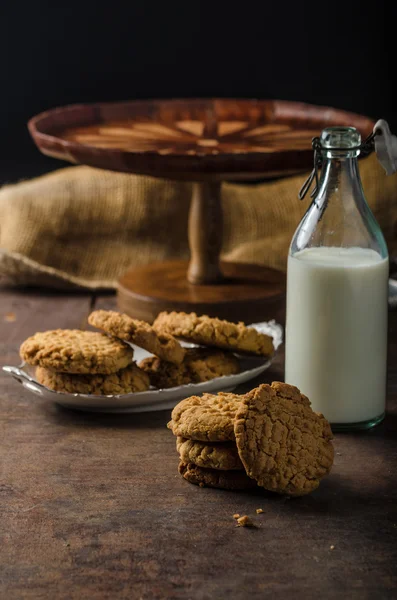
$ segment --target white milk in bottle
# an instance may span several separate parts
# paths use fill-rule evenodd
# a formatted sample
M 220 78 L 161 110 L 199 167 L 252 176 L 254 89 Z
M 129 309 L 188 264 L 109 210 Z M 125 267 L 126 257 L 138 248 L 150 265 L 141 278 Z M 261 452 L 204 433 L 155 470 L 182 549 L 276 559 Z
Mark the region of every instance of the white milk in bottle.
M 298 387 L 310 400 L 315 411 L 323 413 L 335 429 L 352 429 L 369 428 L 382 420 L 385 412 L 387 331 L 388 256 L 383 236 L 364 198 L 357 165 L 360 141 L 360 134 L 353 128 L 339 127 L 325 129 L 321 136 L 322 173 L 317 194 L 297 230 L 292 241 L 288 263 L 287 288 L 286 356 L 285 381 Z

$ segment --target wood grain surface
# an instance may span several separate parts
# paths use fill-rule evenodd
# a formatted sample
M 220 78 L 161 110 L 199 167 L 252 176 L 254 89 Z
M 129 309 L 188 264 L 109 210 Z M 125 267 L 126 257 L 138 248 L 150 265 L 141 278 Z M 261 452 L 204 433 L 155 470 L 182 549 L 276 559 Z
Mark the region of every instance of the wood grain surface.
M 292 500 L 260 492 L 237 493 L 198 488 L 185 482 L 178 474 L 174 437 L 166 427 L 169 411 L 128 416 L 83 414 L 62 409 L 29 393 L 2 372 L 0 379 L 1 514 L 0 519 L 0 597 L 5 600 L 44 599 L 158 599 L 347 598 L 352 599 L 395 598 L 397 594 L 397 313 L 390 313 L 390 359 L 387 418 L 383 424 L 367 434 L 337 434 L 335 441 L 335 463 L 332 473 L 311 496 Z M 84 295 L 71 296 L 4 291 L 0 293 L 1 364 L 18 364 L 19 342 L 37 330 L 58 327 L 83 327 L 90 306 L 116 306 L 114 297 L 92 299 Z M 283 352 L 261 380 L 269 382 L 283 377 Z M 237 528 L 232 516 L 235 512 L 251 516 L 258 528 Z M 256 515 L 256 508 L 263 508 L 263 514 Z
M 280 176 L 311 168 L 313 160 L 311 141 L 324 127 L 336 125 L 356 126 L 365 138 L 372 130 L 374 122 L 367 117 L 333 108 L 280 100 L 242 99 L 172 99 L 74 105 L 52 109 L 31 119 L 28 126 L 35 143 L 43 153 L 72 162 L 113 170 L 167 178 L 197 181 L 206 180 L 220 181 Z

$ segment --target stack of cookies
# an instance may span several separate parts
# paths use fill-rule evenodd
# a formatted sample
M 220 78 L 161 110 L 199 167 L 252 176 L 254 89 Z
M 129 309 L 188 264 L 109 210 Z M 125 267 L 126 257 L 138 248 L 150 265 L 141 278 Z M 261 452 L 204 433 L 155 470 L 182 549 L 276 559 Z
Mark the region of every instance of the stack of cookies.
M 216 377 L 231 375 L 238 373 L 240 369 L 238 360 L 234 353 L 248 354 L 263 357 L 269 357 L 274 353 L 273 341 L 271 337 L 248 327 L 243 323 L 237 324 L 204 315 L 200 317 L 194 313 L 172 312 L 161 312 L 153 324 L 154 329 L 160 335 L 171 335 L 190 343 L 196 344 L 200 347 L 186 350 L 184 361 L 176 366 L 154 357 L 146 358 L 138 365 L 149 374 L 152 385 L 161 388 L 167 388 L 182 385 L 207 381 Z
M 176 368 L 184 361 L 186 351 L 177 340 L 167 333 L 159 334 L 146 322 L 135 320 L 125 315 L 112 311 L 99 310 L 92 312 L 88 319 L 90 324 L 102 330 L 103 333 L 75 330 L 54 330 L 36 334 L 23 343 L 20 350 L 21 358 L 30 365 L 37 366 L 36 373 L 37 380 L 50 389 L 61 392 L 100 395 L 115 395 L 142 392 L 149 389 L 151 382 L 148 374 L 133 362 L 134 351 L 131 344 L 139 346 L 156 355 L 159 359 Z
M 63 330 L 59 329 L 36 334 L 25 341 L 20 348 L 21 358 L 28 364 L 37 366 L 36 373 L 37 380 L 50 389 L 61 392 L 101 395 L 113 395 L 146 391 L 150 385 L 149 377 L 133 361 L 133 349 L 123 342 L 100 333 L 76 330 Z
M 240 368 L 238 359 L 233 352 L 237 351 L 269 357 L 274 351 L 272 338 L 242 324 L 235 324 L 206 316 L 199 317 L 195 314 L 175 313 L 160 313 L 152 327 L 147 323 L 113 311 L 98 310 L 92 313 L 88 320 L 90 324 L 117 338 L 145 349 L 153 355 L 140 361 L 139 366 L 149 377 L 152 386 L 161 389 L 208 381 L 214 378 L 238 373 Z M 177 341 L 176 336 L 200 346 L 186 349 Z
M 174 409 L 168 426 L 177 438 L 175 443 L 180 456 L 179 473 L 189 482 L 198 485 L 233 490 L 242 490 L 260 486 L 270 491 L 293 496 L 305 495 L 316 489 L 322 479 L 331 470 L 334 455 L 330 425 L 321 414 L 317 414 L 311 409 L 310 402 L 296 387 L 274 381 L 271 385 L 264 384 L 245 395 L 238 395 L 230 393 L 205 394 L 201 397 L 193 396 L 182 401 Z
M 29 364 L 37 366 L 36 375 L 38 381 L 50 389 L 61 392 L 101 395 L 116 395 L 146 391 L 151 386 L 160 389 L 207 381 L 214 378 L 239 373 L 240 367 L 235 352 L 267 357 L 273 353 L 273 343 L 272 338 L 240 323 L 236 324 L 205 316 L 173 312 L 160 314 L 153 325 L 114 311 L 98 310 L 89 314 L 88 323 L 104 333 L 75 330 L 54 330 L 36 334 L 23 343 L 20 350 L 21 358 Z M 153 355 L 141 361 L 138 365 L 133 362 L 133 349 L 130 344 L 143 348 Z M 200 346 L 187 349 L 182 346 L 174 335 Z

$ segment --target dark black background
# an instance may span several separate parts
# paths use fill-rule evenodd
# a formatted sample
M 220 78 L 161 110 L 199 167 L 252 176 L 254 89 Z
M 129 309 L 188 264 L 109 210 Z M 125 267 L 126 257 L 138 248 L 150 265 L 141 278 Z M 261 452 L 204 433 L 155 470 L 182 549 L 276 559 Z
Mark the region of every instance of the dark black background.
M 69 103 L 161 97 L 250 97 L 298 100 L 328 105 L 388 120 L 393 129 L 397 130 L 397 110 L 394 91 L 396 80 L 396 2 L 339 2 L 335 3 L 242 1 L 238 3 L 186 1 L 182 3 L 147 0 L 120 2 L 17 0 L 0 0 L 1 114 L 0 173 L 2 180 L 10 181 L 62 166 L 60 162 L 40 155 L 27 134 L 26 121 L 33 115 L 48 108 Z

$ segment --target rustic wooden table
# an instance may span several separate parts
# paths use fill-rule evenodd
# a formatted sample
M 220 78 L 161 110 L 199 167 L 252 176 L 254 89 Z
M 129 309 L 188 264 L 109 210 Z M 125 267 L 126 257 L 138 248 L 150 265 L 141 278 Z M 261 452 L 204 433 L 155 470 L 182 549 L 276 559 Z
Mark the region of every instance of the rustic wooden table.
M 334 470 L 312 496 L 294 500 L 262 493 L 235 493 L 199 488 L 187 483 L 178 475 L 174 436 L 166 428 L 169 411 L 127 416 L 83 414 L 62 409 L 31 395 L 5 374 L 1 375 L 0 413 L 1 419 L 1 464 L 0 597 L 4 599 L 79 599 L 126 598 L 130 599 L 309 598 L 397 598 L 397 313 L 390 313 L 388 412 L 385 422 L 369 433 L 336 435 Z M 85 327 L 87 315 L 93 306 L 115 306 L 114 298 L 4 291 L 0 294 L 1 364 L 18 364 L 18 349 L 22 340 L 36 331 L 60 327 Z M 257 529 L 236 528 L 233 513 L 254 515 Z M 284 373 L 282 352 L 263 380 L 281 379 Z M 262 508 L 264 512 L 256 517 L 255 509 Z

